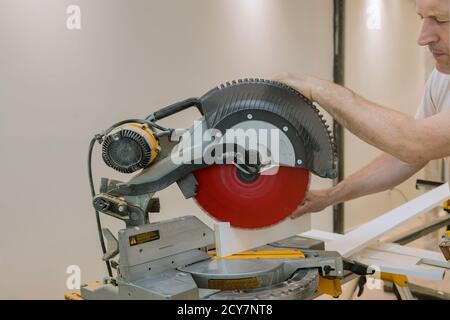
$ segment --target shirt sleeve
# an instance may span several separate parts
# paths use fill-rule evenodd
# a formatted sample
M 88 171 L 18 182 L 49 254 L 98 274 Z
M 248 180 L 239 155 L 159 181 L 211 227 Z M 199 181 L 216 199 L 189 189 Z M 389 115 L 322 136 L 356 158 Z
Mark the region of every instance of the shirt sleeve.
M 424 119 L 432 116 L 436 114 L 437 113 L 437 109 L 433 101 L 433 97 L 432 90 L 434 79 L 436 75 L 436 70 L 434 70 L 431 74 L 427 82 L 421 104 L 420 105 L 416 113 L 415 118 L 418 119 Z

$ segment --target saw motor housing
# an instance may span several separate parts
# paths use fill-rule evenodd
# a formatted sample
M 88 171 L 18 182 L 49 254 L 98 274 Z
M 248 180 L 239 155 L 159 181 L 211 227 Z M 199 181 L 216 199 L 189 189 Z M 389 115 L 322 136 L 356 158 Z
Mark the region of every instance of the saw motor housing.
M 155 160 L 159 153 L 160 149 L 159 143 L 153 131 L 148 125 L 131 122 L 117 127 L 104 137 L 102 145 L 102 156 L 105 164 L 117 171 L 124 173 L 133 173 L 139 170 L 147 167 Z

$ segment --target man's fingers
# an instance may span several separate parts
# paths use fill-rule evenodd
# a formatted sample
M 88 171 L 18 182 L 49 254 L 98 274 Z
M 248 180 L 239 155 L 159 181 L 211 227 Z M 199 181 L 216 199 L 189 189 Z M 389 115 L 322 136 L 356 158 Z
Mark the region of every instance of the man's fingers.
M 274 81 L 277 81 L 286 85 L 298 91 L 304 95 L 304 96 L 310 100 L 312 100 L 311 88 L 310 88 L 308 83 L 302 79 L 301 80 L 297 79 L 289 78 L 281 78 L 277 80 Z
M 303 204 L 297 208 L 297 210 L 291 215 L 291 219 L 295 219 L 300 217 L 308 212 L 307 209 L 306 203 Z
M 304 212 L 300 212 L 302 213 L 296 213 L 292 215 L 291 214 L 291 219 L 294 220 L 299 218 L 305 214 L 307 213 Z
M 283 72 L 281 73 L 280 73 L 276 75 L 271 78 L 274 81 L 279 81 L 289 79 L 293 76 L 288 72 Z
M 295 219 L 309 213 L 314 213 L 323 211 L 328 205 L 332 204 L 328 202 L 327 190 L 312 190 L 307 193 L 303 202 L 293 213 L 291 216 L 291 219 Z
M 277 75 L 276 75 L 272 77 L 271 76 L 271 80 L 275 81 L 279 81 L 283 79 L 283 76 L 279 74 Z
M 295 87 L 296 83 L 295 80 L 285 79 L 281 79 L 277 81 L 285 84 L 291 87 Z

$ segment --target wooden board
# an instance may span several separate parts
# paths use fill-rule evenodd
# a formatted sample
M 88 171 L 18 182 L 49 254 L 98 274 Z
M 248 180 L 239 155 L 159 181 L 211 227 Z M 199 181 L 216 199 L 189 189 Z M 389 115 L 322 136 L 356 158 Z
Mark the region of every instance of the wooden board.
M 324 241 L 326 246 L 328 242 L 334 241 L 340 239 L 344 237 L 344 235 L 318 230 L 313 229 L 300 234 L 300 236 Z
M 393 210 L 365 224 L 346 234 L 342 238 L 328 243 L 326 249 L 332 251 L 338 251 L 343 257 L 348 257 L 370 244 L 402 224 L 421 214 L 426 212 L 440 205 L 450 198 L 450 191 L 449 184 L 446 183 L 441 186 Z
M 265 229 L 251 230 L 232 228 L 229 223 L 214 223 L 215 239 L 217 255 L 221 257 L 232 255 L 244 251 L 256 248 L 267 244 L 285 239 L 311 229 L 311 224 L 310 215 L 306 215 L 294 220 L 289 218 L 282 222 L 274 226 Z
M 445 270 L 441 268 L 437 268 L 429 266 L 419 266 L 421 258 L 393 253 L 380 251 L 376 249 L 364 249 L 352 258 L 360 262 L 368 265 L 374 267 L 377 271 L 410 276 L 425 279 L 434 280 L 438 281 L 443 279 L 445 274 Z
M 401 255 L 410 256 L 415 257 L 420 259 L 418 264 L 423 264 L 448 269 L 450 269 L 450 262 L 446 261 L 441 252 L 437 252 L 423 249 L 404 246 L 392 243 L 377 243 L 379 244 L 374 244 L 368 247 L 370 249 L 374 249 L 380 251 L 394 253 Z M 311 230 L 301 234 L 301 236 L 305 237 L 324 241 L 326 245 L 331 241 L 341 239 L 344 235 L 333 233 L 317 230 Z
M 423 264 L 440 267 L 441 268 L 450 269 L 450 262 L 446 261 L 441 252 L 437 252 L 416 248 L 409 247 L 391 243 L 385 243 L 387 244 L 382 243 L 373 247 L 380 251 L 382 251 L 418 257 L 420 258 L 419 264 Z
M 379 271 L 384 272 L 399 274 L 430 280 L 442 280 L 445 274 L 444 268 L 450 268 L 450 264 L 442 257 L 438 253 L 427 250 L 402 246 L 395 244 L 386 244 L 382 243 L 364 249 L 354 254 L 351 258 L 357 261 L 376 267 Z M 301 234 L 301 236 L 324 241 L 326 248 L 332 242 L 346 237 L 343 235 L 316 230 L 311 230 Z M 426 267 L 425 264 L 431 266 L 435 266 L 440 268 Z

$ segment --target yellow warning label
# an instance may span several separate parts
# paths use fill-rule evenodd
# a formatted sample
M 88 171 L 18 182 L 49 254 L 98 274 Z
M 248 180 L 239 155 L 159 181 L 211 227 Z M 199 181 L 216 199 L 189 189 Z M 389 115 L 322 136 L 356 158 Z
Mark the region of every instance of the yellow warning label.
M 135 235 L 129 237 L 129 240 L 130 246 L 133 246 L 160 239 L 159 229 L 154 231 L 152 231 Z

